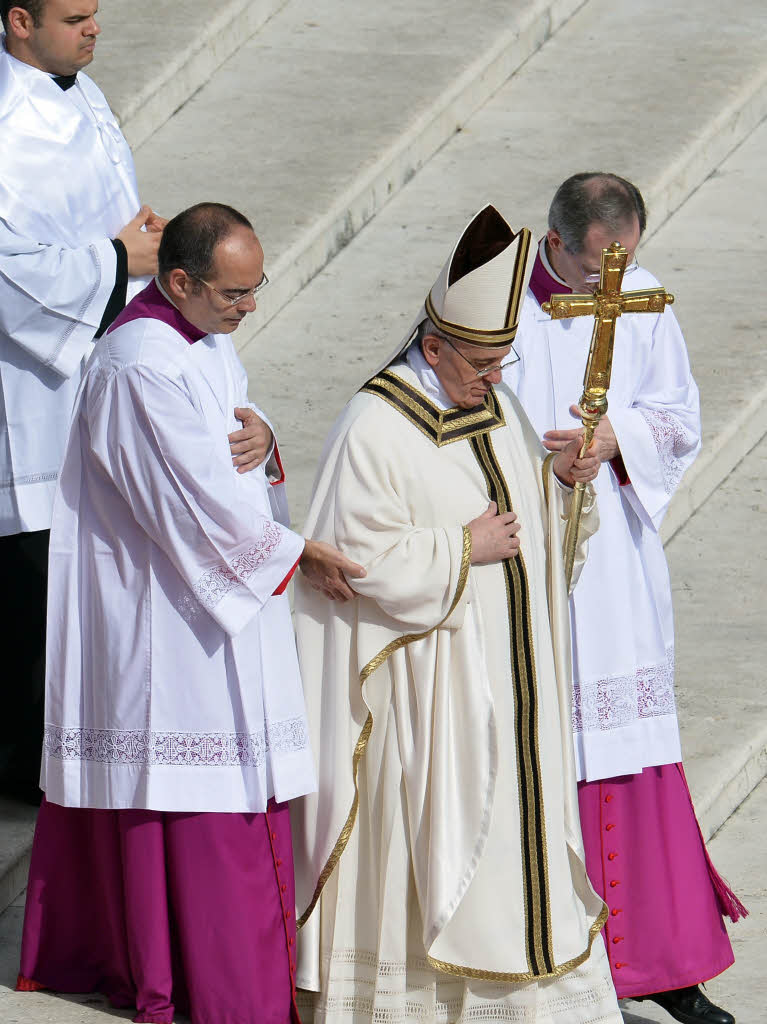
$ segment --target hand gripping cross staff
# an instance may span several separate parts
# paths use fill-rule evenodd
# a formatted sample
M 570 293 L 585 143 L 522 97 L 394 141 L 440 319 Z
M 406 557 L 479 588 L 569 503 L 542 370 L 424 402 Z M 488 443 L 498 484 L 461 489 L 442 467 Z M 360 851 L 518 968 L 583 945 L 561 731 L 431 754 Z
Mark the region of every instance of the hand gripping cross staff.
M 584 438 L 579 457 L 584 456 L 591 444 L 596 427 L 608 408 L 607 393 L 610 382 L 616 321 L 623 313 L 661 313 L 667 304 L 672 304 L 675 298 L 662 288 L 620 292 L 629 252 L 615 241 L 610 247 L 602 250 L 599 288 L 592 294 L 555 294 L 541 308 L 555 320 L 583 316 L 594 316 L 595 322 L 584 380 L 584 391 L 579 403 L 584 431 Z M 569 592 L 572 575 L 586 484 L 576 481 L 565 534 L 564 551 L 566 581 Z

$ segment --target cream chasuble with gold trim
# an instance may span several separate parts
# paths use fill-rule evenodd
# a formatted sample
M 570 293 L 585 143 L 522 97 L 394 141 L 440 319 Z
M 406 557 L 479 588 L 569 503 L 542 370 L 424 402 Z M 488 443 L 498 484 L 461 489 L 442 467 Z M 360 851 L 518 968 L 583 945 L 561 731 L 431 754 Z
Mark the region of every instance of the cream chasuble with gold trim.
M 307 535 L 332 543 L 368 570 L 365 579 L 351 581 L 358 598 L 343 605 L 329 603 L 299 579 L 296 592 L 296 628 L 313 745 L 319 761 L 319 792 L 294 803 L 300 986 L 320 993 L 312 999 L 315 1021 L 497 1020 L 567 1024 L 621 1024 L 599 932 L 607 912 L 586 878 L 578 814 L 570 721 L 570 640 L 561 553 L 562 517 L 569 500 L 515 398 L 503 388 L 492 391 L 476 410 L 446 409 L 429 398 L 412 366 L 399 362 L 372 379 L 344 409 L 327 442 L 306 527 Z M 490 499 L 516 512 L 522 525 L 519 557 L 487 566 L 470 565 L 471 535 L 463 525 L 484 512 Z M 585 534 L 596 528 L 596 510 L 584 516 Z

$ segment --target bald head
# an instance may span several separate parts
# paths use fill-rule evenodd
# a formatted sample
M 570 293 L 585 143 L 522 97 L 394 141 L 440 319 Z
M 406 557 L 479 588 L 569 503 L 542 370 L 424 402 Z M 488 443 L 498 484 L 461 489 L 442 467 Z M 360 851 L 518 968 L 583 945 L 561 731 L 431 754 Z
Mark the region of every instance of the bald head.
M 164 281 L 173 269 L 182 269 L 193 279 L 205 279 L 213 267 L 216 247 L 235 234 L 253 234 L 252 224 L 245 216 L 226 204 L 207 202 L 195 205 L 181 212 L 168 223 L 164 230 L 158 254 L 159 276 Z
M 641 237 L 646 225 L 646 209 L 641 193 L 631 182 L 614 174 L 602 172 L 583 172 L 569 177 L 557 190 L 549 211 L 549 228 L 558 234 L 569 253 L 581 253 L 590 228 L 597 224 L 602 225 L 606 232 L 616 238 L 636 219 Z

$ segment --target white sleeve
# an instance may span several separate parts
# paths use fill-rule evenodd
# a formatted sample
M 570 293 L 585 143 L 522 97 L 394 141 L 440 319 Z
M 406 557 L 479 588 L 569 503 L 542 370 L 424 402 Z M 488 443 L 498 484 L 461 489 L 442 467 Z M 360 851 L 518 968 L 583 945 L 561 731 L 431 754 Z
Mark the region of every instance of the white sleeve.
M 137 522 L 166 554 L 198 600 L 228 634 L 235 635 L 255 615 L 293 569 L 303 550 L 304 539 L 255 509 L 244 497 L 228 455 L 226 440 L 213 436 L 182 381 L 136 364 L 119 371 L 109 383 L 93 414 L 91 435 L 94 452 L 127 503 Z
M 657 530 L 684 473 L 692 463 L 700 450 L 700 413 L 698 388 L 692 376 L 683 336 L 673 312 L 668 308 L 657 320 L 653 333 L 649 359 L 631 407 L 608 412 L 630 482 L 622 489 L 640 518 Z
M 371 600 L 404 632 L 420 632 L 441 625 L 454 629 L 461 627 L 468 593 L 466 585 L 471 547 L 471 534 L 460 522 L 444 527 L 415 527 L 411 510 L 399 492 L 405 489 L 398 484 L 398 466 L 388 460 L 388 451 L 382 448 L 378 435 L 352 428 L 346 439 L 329 482 L 332 492 L 332 532 L 329 538 L 345 555 L 365 567 L 366 577 L 347 581 L 354 591 Z
M 117 269 L 117 257 L 111 239 L 106 239 L 75 249 L 54 245 L 47 245 L 19 236 L 0 217 L 0 331 L 33 357 L 65 378 L 73 374 L 88 351 L 115 284 Z

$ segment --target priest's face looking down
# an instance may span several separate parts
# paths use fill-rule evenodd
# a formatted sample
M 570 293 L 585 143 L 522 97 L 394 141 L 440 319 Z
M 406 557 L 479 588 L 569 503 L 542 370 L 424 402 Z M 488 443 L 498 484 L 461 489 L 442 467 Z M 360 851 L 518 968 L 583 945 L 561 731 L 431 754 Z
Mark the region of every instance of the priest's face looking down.
M 92 61 L 97 37 L 101 30 L 95 18 L 99 5 L 93 0 L 43 0 L 40 4 L 28 3 L 29 10 L 22 7 L 10 7 L 7 18 L 7 46 L 10 53 L 18 59 L 50 74 L 61 75 L 73 75 Z
M 475 346 L 457 339 L 449 339 L 433 334 L 426 334 L 422 340 L 421 347 L 425 359 L 434 370 L 447 396 L 456 407 L 467 409 L 475 408 L 483 402 L 492 385 L 500 383 L 502 376 L 500 365 L 508 360 L 512 346 L 494 347 Z M 477 372 L 490 370 L 478 378 Z
M 594 292 L 598 286 L 595 282 L 588 282 L 585 278 L 600 273 L 602 249 L 607 248 L 616 240 L 628 250 L 628 264 L 632 261 L 641 236 L 639 218 L 635 215 L 616 231 L 601 222 L 595 222 L 590 225 L 585 234 L 582 248 L 577 252 L 572 252 L 567 249 L 561 237 L 556 230 L 550 229 L 546 235 L 548 256 L 553 269 L 575 293 Z
M 214 247 L 211 266 L 204 278 L 196 279 L 182 269 L 173 269 L 161 277 L 161 283 L 183 316 L 193 325 L 209 334 L 227 334 L 235 331 L 246 315 L 256 309 L 255 290 L 264 282 L 264 254 L 259 241 L 252 229 L 238 224 Z

